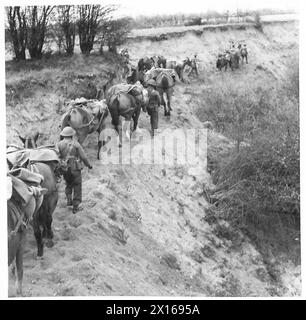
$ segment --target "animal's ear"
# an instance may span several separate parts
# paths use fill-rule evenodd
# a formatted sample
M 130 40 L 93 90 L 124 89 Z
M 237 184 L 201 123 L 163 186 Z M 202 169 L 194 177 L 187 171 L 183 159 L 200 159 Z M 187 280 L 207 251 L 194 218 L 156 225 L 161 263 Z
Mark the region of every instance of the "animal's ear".
M 37 132 L 34 137 L 34 141 L 36 142 L 40 134 L 41 133 Z
M 19 135 L 18 136 L 23 143 L 24 145 L 25 141 L 25 138 L 24 138 Z

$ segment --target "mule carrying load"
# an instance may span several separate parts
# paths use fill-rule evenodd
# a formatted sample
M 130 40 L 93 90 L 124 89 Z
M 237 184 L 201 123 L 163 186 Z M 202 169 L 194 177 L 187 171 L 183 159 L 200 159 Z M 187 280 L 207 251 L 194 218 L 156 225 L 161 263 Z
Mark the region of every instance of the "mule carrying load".
M 31 177 L 35 176 L 34 173 L 42 176 L 41 186 L 47 189 L 47 191 L 43 198 L 40 208 L 34 213 L 33 220 L 33 227 L 37 245 L 37 256 L 39 257 L 43 256 L 43 249 L 44 245 L 43 238 L 47 239 L 46 244 L 48 246 L 53 246 L 53 234 L 51 224 L 52 226 L 52 215 L 56 207 L 58 199 L 58 187 L 57 183 L 60 176 L 60 171 L 59 158 L 54 146 L 44 146 L 34 149 L 29 149 L 9 148 L 7 152 L 7 161 L 8 169 L 12 172 L 17 169 L 16 173 L 24 175 L 26 171 L 23 170 L 28 169 L 31 174 Z
M 23 263 L 23 254 L 26 234 L 25 232 L 29 222 L 40 208 L 42 204 L 44 195 L 49 191 L 41 186 L 44 180 L 43 176 L 24 168 L 18 168 L 20 169 L 8 170 L 7 175 L 7 211 L 8 233 L 8 265 L 11 265 L 14 260 L 16 260 L 16 269 L 17 273 L 16 290 L 16 295 L 22 295 Z
M 107 105 L 111 105 L 116 98 L 121 94 L 129 94 L 135 98 L 135 99 L 141 103 L 142 103 L 143 97 L 143 89 L 141 85 L 134 84 L 123 84 L 125 83 L 121 84 L 115 85 L 108 90 L 106 96 L 106 101 Z M 124 112 L 129 113 L 129 109 Z
M 31 214 L 31 209 L 26 209 L 29 204 L 29 208 L 33 207 L 33 202 L 32 198 L 40 195 L 39 191 L 44 181 L 44 177 L 39 172 L 38 163 L 44 163 L 48 165 L 56 175 L 59 180 L 60 175 L 57 171 L 59 168 L 59 158 L 54 148 L 44 147 L 33 149 L 24 149 L 12 151 L 7 151 L 7 158 L 8 170 L 7 177 L 12 183 L 12 187 L 15 195 L 18 195 L 19 202 L 25 210 L 26 216 L 30 219 L 35 211 Z M 42 199 L 41 197 L 38 204 L 37 208 L 41 207 Z M 45 188 L 43 194 L 45 194 L 47 190 Z M 32 202 L 32 204 L 28 203 Z
M 118 84 L 113 86 L 107 91 L 106 98 L 106 102 L 108 106 L 111 116 L 112 120 L 112 124 L 119 135 L 119 146 L 121 146 L 121 134 L 119 128 L 120 120 L 120 116 L 126 119 L 124 120 L 131 121 L 132 118 L 134 123 L 133 131 L 137 131 L 138 121 L 141 110 L 146 111 L 146 107 L 148 103 L 148 92 L 139 82 L 134 85 L 130 84 Z M 126 128 L 126 135 L 129 140 L 128 128 Z
M 43 146 L 33 149 L 22 149 L 10 147 L 7 150 L 7 162 L 11 171 L 17 168 L 25 168 L 29 167 L 33 172 L 37 172 L 36 165 L 38 163 L 47 163 L 56 173 L 57 167 L 59 164 L 59 158 L 55 149 L 54 146 Z
M 34 213 L 38 210 L 42 203 L 43 196 L 47 191 L 47 189 L 40 187 L 44 179 L 43 176 L 38 173 L 33 172 L 25 168 L 19 168 L 8 171 L 7 176 L 7 187 L 8 185 L 7 194 L 7 200 L 9 201 L 13 198 L 20 207 L 26 220 L 29 221 L 32 219 Z M 19 225 L 21 226 L 22 221 L 19 221 Z
M 158 83 L 161 81 L 159 81 L 162 77 L 163 75 L 167 76 L 170 81 L 172 86 L 174 86 L 175 83 L 177 78 L 176 79 L 177 75 L 176 73 L 173 69 L 157 68 L 153 68 L 145 73 L 144 80 L 146 82 L 147 82 L 151 79 L 153 79 L 157 82 L 156 87 L 161 87 L 161 84 Z
M 146 72 L 144 80 L 146 84 L 150 79 L 152 79 L 156 81 L 156 88 L 160 95 L 162 104 L 163 104 L 164 108 L 164 115 L 166 116 L 170 116 L 170 111 L 172 111 L 171 104 L 171 98 L 174 92 L 173 88 L 176 82 L 176 72 L 172 69 L 155 68 Z M 166 100 L 164 97 L 164 92 L 166 95 Z
M 63 114 L 61 122 L 61 128 L 63 129 L 68 126 L 72 127 L 76 132 L 76 137 L 79 143 L 82 144 L 87 136 L 87 135 L 97 131 L 99 135 L 102 129 L 103 129 L 104 121 L 108 114 L 107 104 L 106 106 L 105 100 L 101 100 L 80 98 L 69 102 L 67 111 Z

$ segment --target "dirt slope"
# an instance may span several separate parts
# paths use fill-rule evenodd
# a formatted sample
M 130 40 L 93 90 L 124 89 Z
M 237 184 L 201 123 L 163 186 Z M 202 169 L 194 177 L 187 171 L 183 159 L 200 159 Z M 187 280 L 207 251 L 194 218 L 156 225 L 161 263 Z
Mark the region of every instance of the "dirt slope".
M 203 159 L 197 158 L 192 168 L 184 166 L 163 167 L 156 165 L 103 165 L 97 161 L 95 148 L 96 136 L 92 135 L 84 145 L 95 168 L 91 171 L 83 170 L 83 211 L 75 215 L 65 206 L 63 182 L 60 187 L 60 200 L 54 216 L 55 247 L 46 249 L 44 259 L 39 261 L 35 260 L 36 247 L 32 231 L 28 231 L 28 241 L 25 257 L 24 292 L 26 296 L 102 295 L 151 296 L 249 296 L 300 295 L 300 268 L 288 262 L 273 261 L 268 266 L 261 255 L 245 237 L 237 232 L 233 233 L 225 222 L 214 219 L 207 214 L 207 205 L 203 190 L 211 184 L 209 175 L 203 171 Z M 252 29 L 242 32 L 207 33 L 200 38 L 188 35 L 181 39 L 173 39 L 158 43 L 144 42 L 129 45 L 130 55 L 136 59 L 145 54 L 161 53 L 173 60 L 180 60 L 196 51 L 201 59 L 201 79 L 192 79 L 189 85 L 178 84 L 173 101 L 174 111 L 170 120 L 165 118 L 160 110 L 160 128 L 201 128 L 203 124 L 196 115 L 200 105 L 195 95 L 210 87 L 212 81 L 226 81 L 227 77 L 233 77 L 243 83 L 248 78 L 269 81 L 281 78 L 286 67 L 286 61 L 297 48 L 297 26 L 289 23 L 286 27 L 267 27 L 263 35 Z M 14 129 L 25 130 L 25 122 L 28 130 L 38 127 L 51 132 L 41 138 L 40 143 L 55 142 L 59 132 L 58 127 L 64 94 L 59 90 L 68 72 L 82 72 L 98 74 L 99 85 L 103 82 L 102 75 L 113 66 L 108 62 L 96 56 L 85 62 L 79 57 L 65 66 L 57 65 L 25 73 L 7 68 L 7 123 L 12 126 L 7 129 L 7 142 L 18 142 Z M 250 50 L 250 64 L 235 73 L 217 74 L 214 70 L 215 56 L 218 49 L 232 39 L 247 39 Z M 209 139 L 225 147 L 230 145 L 229 140 L 211 131 Z M 148 115 L 142 114 L 140 120 L 140 128 L 149 128 Z M 147 149 L 150 143 L 149 138 L 138 144 L 137 135 L 131 143 Z M 20 81 L 24 81 L 24 91 L 8 92 L 13 88 L 20 88 Z M 11 273 L 9 295 L 13 295 L 13 281 Z M 259 62 L 265 69 L 255 70 Z M 286 55 L 286 59 L 280 59 L 282 54 Z M 37 81 L 32 84 L 29 79 Z

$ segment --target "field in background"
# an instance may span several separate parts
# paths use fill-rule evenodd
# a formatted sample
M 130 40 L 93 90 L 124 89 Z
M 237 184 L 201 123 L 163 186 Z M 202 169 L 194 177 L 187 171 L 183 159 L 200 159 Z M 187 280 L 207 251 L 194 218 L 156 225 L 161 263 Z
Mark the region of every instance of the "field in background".
M 147 38 L 152 40 L 164 40 L 168 38 L 183 36 L 189 32 L 191 33 L 200 34 L 204 32 L 215 31 L 224 31 L 232 29 L 244 29 L 247 27 L 251 27 L 254 23 L 254 18 L 250 17 L 248 22 L 242 22 L 226 23 L 199 25 L 183 26 L 160 27 L 140 29 L 132 29 L 128 37 L 129 40 L 137 41 L 141 41 Z M 265 15 L 261 16 L 262 24 L 266 24 L 290 21 L 298 21 L 300 15 L 296 14 L 282 14 L 280 15 Z M 44 45 L 44 52 L 55 53 L 59 50 L 56 43 L 52 39 L 48 39 Z M 6 42 L 5 47 L 5 60 L 8 61 L 12 60 L 13 56 L 12 52 L 10 48 L 10 44 Z M 80 53 L 79 42 L 78 36 L 76 36 L 75 53 Z M 98 52 L 100 45 L 98 42 L 94 46 L 93 51 Z M 28 52 L 26 51 L 28 60 L 30 58 Z
M 140 29 L 135 29 L 131 31 L 130 37 L 133 38 L 151 36 L 157 36 L 163 34 L 180 33 L 184 33 L 188 31 L 200 31 L 213 28 L 220 28 L 221 26 L 225 26 L 229 27 L 237 25 L 242 27 L 243 25 L 248 26 L 252 25 L 252 20 L 254 23 L 254 17 L 249 17 L 247 23 L 246 21 L 238 22 L 236 21 L 232 23 L 218 23 L 220 24 L 209 23 L 204 25 L 182 26 L 161 27 Z M 280 15 L 270 15 L 260 16 L 263 23 L 283 22 L 290 21 L 297 21 L 299 16 L 298 14 L 284 14 Z
M 220 217 L 210 214 L 208 201 L 205 196 L 205 190 L 212 187 L 211 177 L 204 172 L 202 177 L 194 176 L 186 168 L 178 166 L 164 170 L 156 166 L 105 166 L 96 161 L 96 136 L 92 134 L 84 145 L 94 166 L 93 172 L 84 172 L 84 211 L 77 215 L 72 215 L 65 205 L 63 185 L 60 190 L 60 201 L 54 215 L 55 247 L 46 249 L 44 261 L 34 261 L 35 241 L 30 229 L 28 235 L 28 243 L 25 255 L 25 291 L 28 296 L 101 295 L 206 296 L 289 296 L 300 295 L 301 289 L 299 232 L 289 235 L 296 244 L 290 247 L 291 253 L 290 260 L 284 250 L 276 254 L 273 247 L 266 242 L 266 252 L 261 251 L 251 240 Z M 160 54 L 171 60 L 181 61 L 187 56 L 198 54 L 200 69 L 200 78 L 191 78 L 190 84 L 179 83 L 176 87 L 172 105 L 174 110 L 171 119 L 164 118 L 160 110 L 160 128 L 202 128 L 205 121 L 212 121 L 216 129 L 209 134 L 209 146 L 212 159 L 233 148 L 233 142 L 212 117 L 217 106 L 215 97 L 227 98 L 227 90 L 253 92 L 259 87 L 273 87 L 275 92 L 281 92 L 293 62 L 298 60 L 298 23 L 291 22 L 266 24 L 263 33 L 253 28 L 220 30 L 208 30 L 199 36 L 189 33 L 181 37 L 172 37 L 163 41 L 152 41 L 145 38 L 137 42 L 130 40 L 126 45 L 134 64 L 141 56 Z M 11 62 L 6 62 L 6 96 L 7 138 L 9 143 L 19 143 L 15 129 L 21 132 L 38 130 L 44 133 L 37 143 L 44 144 L 57 141 L 60 130 L 59 125 L 61 116 L 65 110 L 64 101 L 82 94 L 82 83 L 78 82 L 78 75 L 95 74 L 95 85 L 100 88 L 119 68 L 116 56 L 92 54 L 88 57 L 77 54 L 70 58 L 52 56 L 45 60 L 15 64 Z M 229 41 L 246 39 L 249 50 L 249 64 L 235 71 L 218 72 L 215 66 L 217 53 L 228 45 Z M 142 112 L 140 119 L 140 128 L 149 128 L 149 117 Z M 147 147 L 151 141 L 143 141 L 142 146 Z M 261 237 L 262 241 L 271 240 Z M 136 138 L 133 143 L 139 143 Z

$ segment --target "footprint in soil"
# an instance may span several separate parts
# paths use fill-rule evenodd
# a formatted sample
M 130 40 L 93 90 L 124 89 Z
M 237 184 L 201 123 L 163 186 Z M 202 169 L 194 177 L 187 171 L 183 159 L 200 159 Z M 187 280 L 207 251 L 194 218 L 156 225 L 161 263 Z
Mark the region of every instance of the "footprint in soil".
M 77 238 L 76 234 L 74 230 L 69 228 L 66 228 L 60 232 L 60 236 L 62 240 L 67 241 L 72 241 L 77 239 Z
M 82 223 L 82 219 L 79 217 L 75 215 L 74 215 L 70 217 L 69 218 L 69 225 L 75 228 L 79 227 Z
M 74 253 L 71 259 L 71 261 L 78 262 L 84 259 L 85 257 L 84 255 L 80 254 Z
M 98 199 L 102 199 L 103 198 L 103 194 L 102 193 L 98 191 L 94 191 L 93 194 L 94 197 Z
M 105 287 L 111 291 L 113 291 L 113 287 L 112 289 L 111 285 L 107 284 L 109 283 L 104 282 Z
M 57 247 L 56 250 L 60 256 L 64 257 L 66 253 L 65 249 L 61 247 Z
M 60 274 L 59 275 L 58 271 L 49 271 L 46 275 L 47 279 L 52 282 L 58 284 L 62 282 L 62 278 Z
M 39 263 L 42 270 L 46 270 L 52 266 L 52 262 L 50 261 L 48 261 L 50 260 L 45 258 L 43 259 L 38 260 Z
M 90 200 L 84 201 L 84 202 L 88 208 L 94 208 L 92 207 L 96 206 L 97 202 L 92 199 L 88 199 Z
M 67 207 L 67 204 L 63 201 L 64 202 L 61 202 L 57 205 L 59 206 L 57 207 L 62 209 Z
M 67 208 L 64 210 L 66 211 L 58 212 L 56 218 L 58 219 L 56 220 L 62 221 L 66 219 L 67 213 L 69 209 Z
M 83 223 L 81 224 L 91 224 L 95 222 L 96 220 L 94 217 L 90 216 L 82 216 L 82 219 Z

